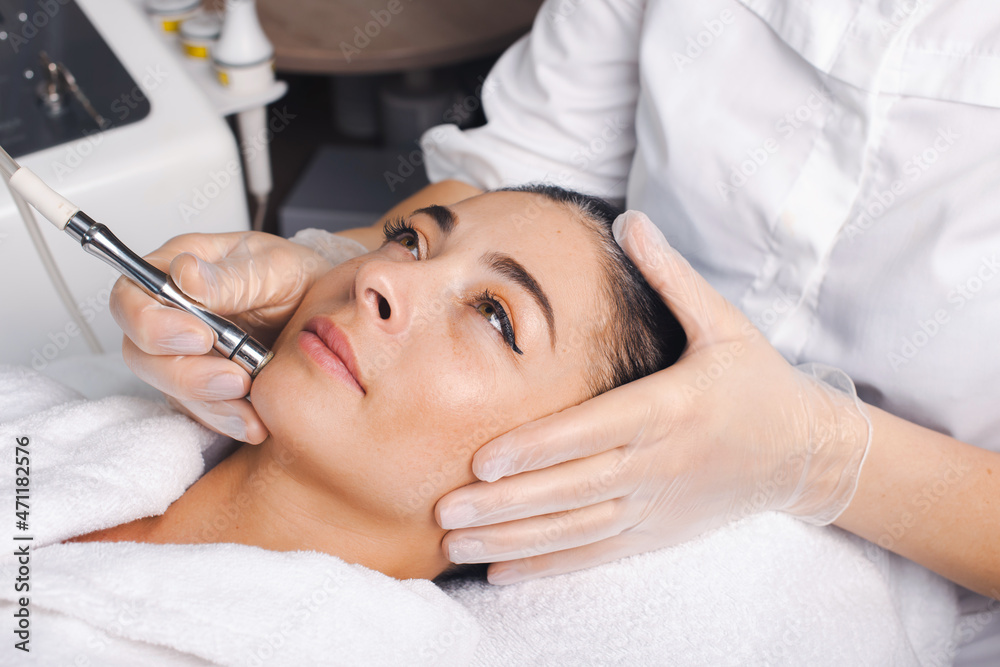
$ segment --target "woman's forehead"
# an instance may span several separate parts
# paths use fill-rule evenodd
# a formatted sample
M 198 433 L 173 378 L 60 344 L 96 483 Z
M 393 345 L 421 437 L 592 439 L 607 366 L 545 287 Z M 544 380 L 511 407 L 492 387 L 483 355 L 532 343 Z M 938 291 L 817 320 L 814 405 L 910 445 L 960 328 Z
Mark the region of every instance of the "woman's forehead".
M 593 234 L 583 222 L 579 213 L 569 206 L 533 192 L 488 192 L 462 201 L 448 207 L 455 213 L 455 229 L 463 225 L 494 239 L 501 239 L 513 247 L 550 255 L 553 259 L 573 251 L 595 253 L 596 246 Z M 564 248 L 548 246 L 539 247 L 547 242 L 567 244 Z

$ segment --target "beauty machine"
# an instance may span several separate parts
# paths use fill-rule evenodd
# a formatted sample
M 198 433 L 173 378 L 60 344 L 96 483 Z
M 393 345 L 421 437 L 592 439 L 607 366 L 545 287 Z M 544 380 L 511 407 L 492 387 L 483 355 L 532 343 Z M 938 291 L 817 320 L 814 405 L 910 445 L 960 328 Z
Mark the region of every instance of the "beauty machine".
M 216 349 L 254 374 L 266 363 L 269 351 L 237 328 L 183 296 L 164 274 L 139 258 L 174 236 L 192 232 L 225 232 L 251 229 L 240 147 L 256 156 L 257 165 L 247 165 L 250 192 L 259 202 L 270 186 L 267 156 L 266 105 L 282 96 L 286 85 L 274 81 L 269 45 L 254 22 L 253 0 L 227 0 L 226 6 L 240 9 L 241 34 L 251 33 L 249 43 L 229 40 L 224 64 L 214 62 L 211 49 L 225 38 L 225 17 L 202 10 L 198 0 L 0 0 L 0 144 L 10 156 L 0 156 L 10 188 L 0 187 L 0 363 L 23 364 L 41 370 L 61 359 L 94 351 L 118 351 L 122 334 L 109 312 L 108 297 L 115 280 L 124 273 L 165 302 L 188 311 L 206 322 L 217 334 Z M 235 113 L 244 132 L 258 135 L 238 142 L 224 118 Z M 106 263 L 94 261 L 57 233 L 61 228 Z M 127 246 L 76 206 L 113 228 Z M 26 201 L 56 225 L 35 224 L 38 217 Z

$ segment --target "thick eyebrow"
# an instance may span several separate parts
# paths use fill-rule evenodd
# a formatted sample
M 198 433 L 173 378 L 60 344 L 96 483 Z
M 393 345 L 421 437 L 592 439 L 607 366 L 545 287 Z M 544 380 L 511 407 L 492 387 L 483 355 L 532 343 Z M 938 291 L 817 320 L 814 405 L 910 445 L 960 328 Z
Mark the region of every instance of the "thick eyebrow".
M 450 233 L 456 223 L 457 219 L 452 210 L 445 206 L 437 205 L 430 206 L 415 210 L 411 215 L 423 214 L 433 219 L 440 229 L 441 232 L 446 235 Z
M 513 281 L 527 292 L 536 302 L 544 314 L 548 327 L 551 346 L 554 350 L 556 340 L 554 322 L 554 315 L 552 307 L 546 294 L 531 274 L 516 260 L 507 254 L 496 252 L 491 252 L 483 255 L 482 260 L 491 270 Z

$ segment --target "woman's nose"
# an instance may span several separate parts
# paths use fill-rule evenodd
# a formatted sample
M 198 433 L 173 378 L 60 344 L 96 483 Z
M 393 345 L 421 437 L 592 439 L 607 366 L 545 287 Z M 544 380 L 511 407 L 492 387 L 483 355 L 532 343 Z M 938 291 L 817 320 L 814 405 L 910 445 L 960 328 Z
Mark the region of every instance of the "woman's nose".
M 355 279 L 355 294 L 359 307 L 378 328 L 390 334 L 405 333 L 410 325 L 412 305 L 409 301 L 409 293 L 413 288 L 413 277 L 400 262 L 377 260 L 371 260 L 359 267 Z

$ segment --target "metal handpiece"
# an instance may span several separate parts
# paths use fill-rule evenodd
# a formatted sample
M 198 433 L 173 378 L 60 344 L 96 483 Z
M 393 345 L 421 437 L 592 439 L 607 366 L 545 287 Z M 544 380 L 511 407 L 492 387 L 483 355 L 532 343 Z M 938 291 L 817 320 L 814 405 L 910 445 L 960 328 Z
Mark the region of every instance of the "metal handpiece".
M 215 349 L 247 371 L 253 380 L 274 354 L 234 323 L 209 311 L 205 307 L 183 294 L 167 274 L 148 263 L 128 248 L 104 225 L 93 220 L 83 212 L 77 212 L 66 225 L 65 231 L 80 243 L 87 252 L 103 260 L 154 296 L 195 316 L 211 328 L 216 333 Z

